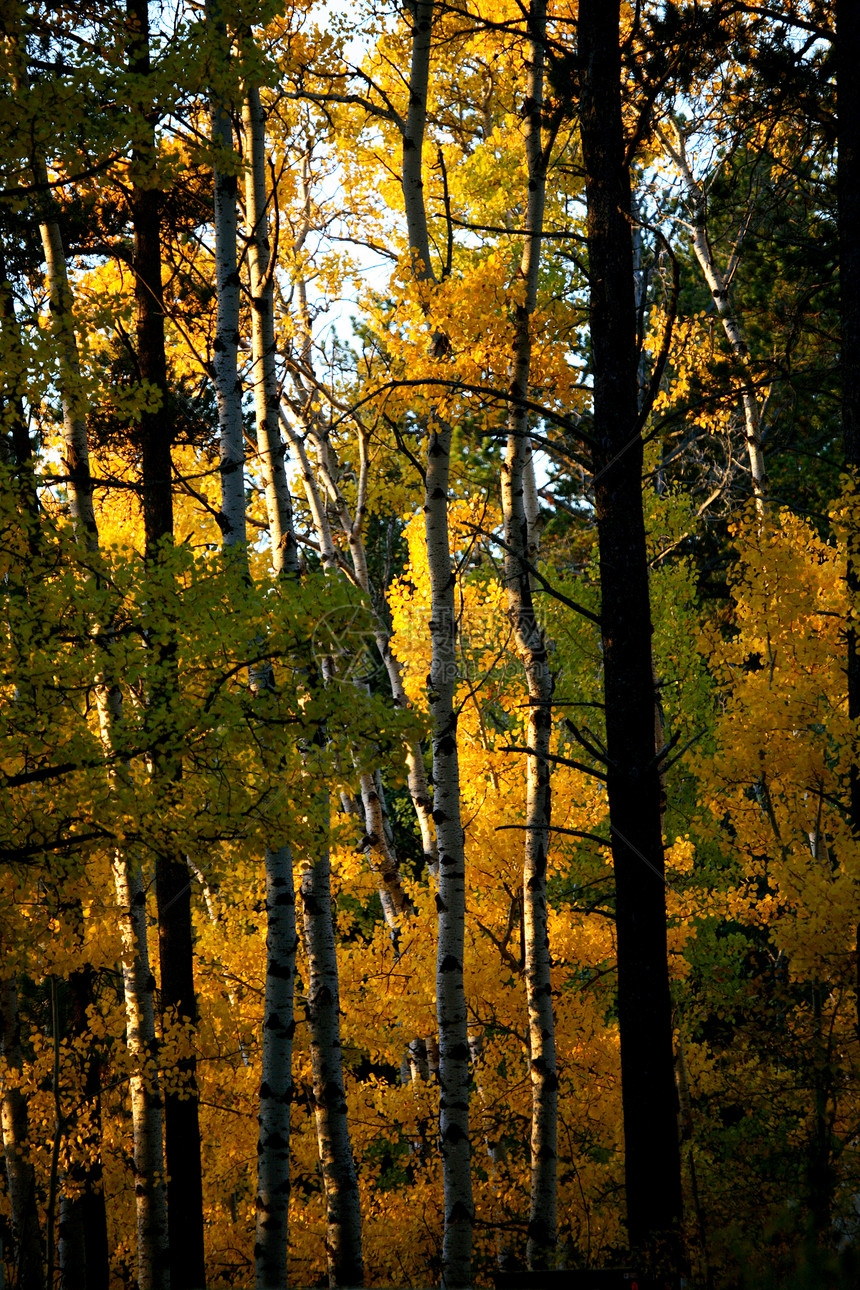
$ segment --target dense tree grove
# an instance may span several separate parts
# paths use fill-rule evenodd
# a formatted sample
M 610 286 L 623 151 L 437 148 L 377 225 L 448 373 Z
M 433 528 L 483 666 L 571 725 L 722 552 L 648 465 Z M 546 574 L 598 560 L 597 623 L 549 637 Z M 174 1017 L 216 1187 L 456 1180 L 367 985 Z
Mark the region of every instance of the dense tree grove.
M 6 0 L 0 13 L 0 1081 L 3 1149 L 0 1282 L 24 1290 L 279 1290 L 287 1286 L 486 1286 L 504 1274 L 626 1267 L 660 1288 L 852 1287 L 860 1274 L 860 213 L 860 7 L 852 0 L 364 0 L 340 6 L 305 0 L 80 0 L 58 5 Z

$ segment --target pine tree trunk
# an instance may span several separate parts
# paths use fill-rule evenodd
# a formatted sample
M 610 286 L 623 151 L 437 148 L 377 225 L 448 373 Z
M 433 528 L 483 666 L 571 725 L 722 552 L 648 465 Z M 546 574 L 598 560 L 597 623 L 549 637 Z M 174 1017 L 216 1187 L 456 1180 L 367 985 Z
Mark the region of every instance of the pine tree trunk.
M 545 195 L 546 171 L 541 128 L 546 15 L 544 0 L 531 0 L 528 25 L 529 32 L 523 125 L 528 174 L 525 227 L 526 235 L 519 274 L 526 296 L 516 308 L 511 364 L 509 434 L 500 478 L 505 537 L 505 580 L 508 608 L 514 639 L 526 673 L 529 698 L 526 722 L 526 746 L 532 751 L 526 766 L 526 821 L 523 880 L 524 966 L 527 997 L 532 1095 L 530 1204 L 527 1249 L 527 1268 L 534 1270 L 550 1267 L 556 1244 L 557 1077 L 546 889 L 546 876 L 551 804 L 550 750 L 553 684 L 543 633 L 536 619 L 528 566 L 536 553 L 535 522 L 529 525 L 528 509 L 534 509 L 529 477 L 528 415 L 521 401 L 529 396 L 531 353 L 531 318 L 536 306 Z
M 89 551 L 98 552 L 98 536 L 92 504 L 92 486 L 85 424 L 76 407 L 76 392 L 81 382 L 68 275 L 58 226 L 49 220 L 41 228 L 53 322 L 60 339 L 59 353 L 68 482 L 72 513 L 78 523 L 81 540 Z M 138 1277 L 140 1290 L 168 1290 L 169 1276 L 162 1134 L 162 1105 L 156 1075 L 145 1080 L 139 1071 L 131 1079 L 131 1093 L 138 1244 Z M 124 950 L 123 978 L 129 1050 L 155 1072 L 156 1041 L 152 1000 L 154 983 L 149 967 L 145 928 L 145 896 L 137 867 L 126 855 L 116 852 L 112 864 Z M 109 1258 L 104 1198 L 99 1163 L 88 1169 L 81 1200 L 88 1274 L 93 1290 L 101 1290 L 109 1278 Z M 114 755 L 121 721 L 121 695 L 100 667 L 95 685 L 101 737 L 107 755 Z M 88 1066 L 86 1097 L 98 1097 L 99 1074 L 95 1058 Z
M 157 187 L 134 182 L 129 195 L 135 244 L 132 263 L 135 285 L 137 362 L 141 378 L 161 393 L 159 408 L 141 412 L 142 484 L 146 558 L 151 563 L 157 562 L 173 534 L 172 475 L 171 449 L 173 430 L 167 375 L 161 266 L 161 194 Z M 170 1232 L 170 1270 L 172 1290 L 203 1290 L 205 1279 L 201 1154 L 195 1056 L 192 1052 L 177 1063 L 178 1087 L 170 1087 L 165 1096 L 165 1145 L 168 1180 L 168 1213 Z M 156 897 L 158 912 L 162 1013 L 193 1029 L 199 1020 L 194 989 L 190 882 L 183 858 L 169 843 L 156 854 Z M 147 88 L 151 73 L 147 0 L 127 0 L 130 45 L 129 70 Z M 174 643 L 166 635 L 156 648 L 154 681 L 149 698 L 150 709 L 170 710 L 179 700 Z M 182 775 L 179 758 L 157 746 L 151 751 L 152 775 L 168 811 Z M 155 166 L 154 118 L 151 111 L 147 118 L 149 138 L 135 149 L 132 163 L 140 172 Z
M 307 1012 L 311 1046 L 314 1108 L 320 1159 L 326 1194 L 328 1271 L 330 1286 L 363 1286 L 363 1267 L 359 1192 L 349 1134 L 342 1065 L 338 974 L 331 903 L 329 850 L 323 847 L 303 871 L 301 886 L 302 918 L 309 976 Z
M 62 1197 L 59 1233 L 59 1249 L 62 1287 L 73 1284 L 72 1278 L 80 1275 L 87 1290 L 109 1290 L 110 1270 L 106 1207 L 103 1187 L 101 1155 L 101 1099 L 102 1061 L 97 1047 L 93 1046 L 81 1060 L 83 1101 L 88 1110 L 87 1131 L 80 1144 L 82 1160 L 69 1168 L 68 1179 L 80 1193 L 74 1200 Z M 71 974 L 69 980 L 72 1014 L 71 1030 L 73 1039 L 81 1039 L 88 1031 L 87 1009 L 93 1000 L 94 969 L 87 963 L 82 969 Z M 75 1128 L 81 1133 L 80 1120 Z
M 8 1072 L 2 1087 L 2 1129 L 16 1273 L 16 1285 L 22 1290 L 44 1290 L 45 1280 L 34 1171 L 29 1159 L 27 1103 L 17 1082 L 23 1068 L 16 982 L 12 977 L 0 982 L 0 1056 L 8 1065 Z
M 658 762 L 655 755 L 655 701 L 651 655 L 651 621 L 642 496 L 642 441 L 637 426 L 636 322 L 630 217 L 631 201 L 629 174 L 625 160 L 620 98 L 619 0 L 580 0 L 581 134 L 586 183 L 591 335 L 594 370 L 594 485 L 599 547 L 609 808 L 616 887 L 618 987 L 628 1233 L 632 1248 L 678 1267 L 681 1211 L 680 1164 L 667 959 L 665 890 Z
M 840 361 L 842 392 L 843 445 L 845 472 L 855 491 L 860 489 L 860 149 L 857 138 L 857 123 L 860 112 L 860 77 L 858 73 L 860 54 L 860 14 L 853 0 L 835 0 L 836 36 L 834 47 L 836 71 L 838 152 L 837 165 L 837 211 L 839 254 L 840 312 Z M 855 838 L 860 838 L 860 744 L 857 733 L 860 720 L 860 641 L 853 620 L 846 627 L 848 710 L 855 741 L 849 781 L 849 811 Z M 847 587 L 852 611 L 860 604 L 860 524 L 855 516 L 848 535 Z M 860 1039 L 860 925 L 856 937 L 856 994 L 857 1034 Z

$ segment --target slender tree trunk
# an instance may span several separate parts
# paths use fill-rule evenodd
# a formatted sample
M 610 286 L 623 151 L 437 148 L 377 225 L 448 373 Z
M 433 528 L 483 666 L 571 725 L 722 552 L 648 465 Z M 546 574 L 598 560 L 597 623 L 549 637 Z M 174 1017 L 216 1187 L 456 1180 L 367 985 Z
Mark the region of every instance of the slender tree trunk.
M 860 115 L 860 13 L 852 0 L 835 0 L 836 36 L 834 48 L 836 69 L 838 150 L 837 171 L 837 209 L 839 256 L 843 446 L 846 475 L 855 492 L 855 508 L 860 487 L 860 152 L 855 129 Z M 848 709 L 855 745 L 849 780 L 849 810 L 855 838 L 860 838 L 860 740 L 857 733 L 860 720 L 860 642 L 852 617 L 846 628 Z M 847 579 L 850 606 L 854 612 L 860 600 L 860 526 L 855 515 L 853 524 L 849 527 Z M 856 990 L 857 1035 L 860 1040 L 860 925 L 856 935 Z
M 732 306 L 728 275 L 723 273 L 713 253 L 708 234 L 706 195 L 701 185 L 696 182 L 688 161 L 683 137 L 678 133 L 676 142 L 671 141 L 665 129 L 660 128 L 657 132 L 679 169 L 687 194 L 690 207 L 691 243 L 720 319 L 740 376 L 745 435 L 755 506 L 760 521 L 764 520 L 767 510 L 768 483 L 762 445 L 759 397 L 756 388 L 749 348 L 740 322 Z
M 372 599 L 366 552 L 363 539 L 363 528 L 369 466 L 366 430 L 359 423 L 359 473 L 355 514 L 351 516 L 345 499 L 337 481 L 338 471 L 336 457 L 325 426 L 317 419 L 308 429 L 317 451 L 319 471 L 330 503 L 333 507 L 349 547 L 355 580 L 368 597 Z M 432 803 L 419 740 L 411 740 L 406 749 L 407 783 L 421 834 L 425 862 L 434 882 L 438 876 L 438 852 L 432 818 Z M 409 703 L 402 681 L 401 666 L 391 651 L 391 635 L 381 617 L 375 615 L 375 643 L 387 674 L 394 704 L 399 708 L 409 708 Z
M 174 431 L 167 377 L 161 268 L 161 194 L 156 184 L 132 183 L 130 202 L 134 235 L 133 268 L 135 287 L 137 360 L 140 376 L 161 393 L 159 408 L 141 412 L 142 481 L 146 558 L 155 564 L 173 535 L 171 444 Z M 170 1240 L 170 1273 L 173 1290 L 202 1290 L 205 1284 L 201 1155 L 195 1057 L 192 1051 L 178 1062 L 179 1087 L 170 1087 L 165 1096 L 165 1139 Z M 156 898 L 158 910 L 162 1013 L 193 1029 L 198 1021 L 193 975 L 193 946 L 191 916 L 191 890 L 186 863 L 169 841 L 156 855 Z M 145 88 L 151 75 L 147 0 L 127 0 L 130 43 L 129 69 Z M 169 711 L 179 701 L 174 642 L 167 636 L 156 646 L 150 708 Z M 156 746 L 151 754 L 153 776 L 169 810 L 181 776 L 181 762 L 177 756 Z M 151 172 L 156 163 L 154 120 L 150 109 L 148 140 L 134 150 L 133 165 L 139 172 Z
M 661 827 L 659 766 L 655 753 L 655 702 L 651 650 L 651 620 L 642 497 L 642 440 L 637 428 L 636 328 L 628 169 L 625 163 L 620 91 L 619 0 L 580 0 L 581 134 L 586 180 L 591 336 L 594 360 L 594 484 L 600 560 L 609 807 L 616 886 L 618 990 L 628 1232 L 632 1248 L 677 1268 L 680 1255 L 681 1184 L 667 959 L 664 860 Z
M 301 885 L 302 917 L 309 975 L 307 1011 L 311 1045 L 314 1108 L 320 1159 L 326 1191 L 328 1269 L 330 1286 L 363 1286 L 363 1267 L 359 1192 L 349 1134 L 341 1055 L 339 989 L 330 889 L 330 861 L 328 847 L 321 847 L 303 872 Z
M 425 487 L 425 527 L 431 590 L 431 621 L 432 658 L 428 690 L 433 748 L 434 818 L 439 853 L 437 966 L 436 971 L 437 1017 L 439 1041 L 440 1127 L 444 1195 L 443 1286 L 448 1290 L 470 1286 L 474 1209 L 472 1193 L 469 1112 L 470 1083 L 467 1010 L 464 985 L 464 958 L 466 891 L 464 837 L 460 809 L 460 789 L 455 692 L 457 675 L 455 582 L 449 541 L 448 500 L 451 441 L 451 425 L 434 419 L 430 424 Z
M 259 1094 L 255 1247 L 255 1285 L 258 1290 L 279 1290 L 285 1283 L 289 1240 L 290 1162 L 290 1112 L 293 1095 L 292 1064 L 296 946 L 295 902 L 292 854 L 287 844 L 265 848 L 266 913 L 266 970 L 262 1035 L 262 1068 Z M 216 166 L 214 175 L 217 314 L 213 369 L 219 412 L 222 534 L 225 551 L 235 550 L 247 569 L 245 480 L 241 385 L 238 372 L 239 308 L 240 301 L 237 250 L 237 184 L 234 176 L 222 174 Z M 212 143 L 232 152 L 232 127 L 226 106 L 214 89 L 211 94 Z M 229 60 L 227 33 L 219 14 L 219 5 L 209 2 L 207 15 L 222 68 Z
M 293 1096 L 292 1061 L 296 948 L 297 944 L 292 854 L 288 846 L 265 850 L 267 936 L 261 1084 L 260 1089 L 255 1252 L 256 1290 L 279 1290 L 285 1284 L 289 1229 L 290 1169 L 290 1109 Z
M 365 829 L 362 845 L 371 869 L 377 876 L 380 886 L 380 899 L 384 914 L 393 936 L 397 936 L 401 917 L 414 911 L 412 903 L 402 885 L 402 879 L 396 854 L 388 836 L 381 794 L 375 773 L 367 770 L 359 775 Z M 282 414 L 283 425 L 300 465 L 323 568 L 329 573 L 336 573 L 338 566 L 337 555 L 326 508 L 302 435 L 293 430 L 286 415 Z M 313 439 L 319 452 L 321 435 L 314 435 L 315 415 L 311 409 L 304 426 L 305 434 Z M 337 668 L 337 659 L 331 659 L 328 665 L 333 677 Z M 327 468 L 324 475 L 331 478 Z
M 440 1142 L 443 1170 L 444 1222 L 442 1284 L 447 1290 L 470 1286 L 474 1219 L 469 1120 L 470 1079 L 467 1010 L 464 985 L 466 885 L 464 837 L 460 811 L 460 786 L 455 698 L 457 676 L 455 578 L 451 557 L 448 517 L 448 497 L 452 429 L 446 420 L 430 416 L 425 477 L 425 530 L 431 591 L 431 632 L 432 657 L 428 686 L 433 755 L 433 812 L 439 861 L 436 993 L 439 1044 Z M 412 42 L 408 113 L 403 133 L 402 183 L 409 242 L 418 279 L 433 282 L 424 198 L 422 156 L 425 130 L 434 11 L 433 0 L 418 0 L 412 9 Z M 441 338 L 437 337 L 433 347 L 441 353 Z
M 238 265 L 238 185 L 236 175 L 227 159 L 234 156 L 231 116 L 220 88 L 214 85 L 210 90 L 210 117 L 213 148 L 223 157 L 222 166 L 214 165 L 214 215 L 217 312 L 212 364 L 219 419 L 221 502 L 220 522 L 225 550 L 246 542 L 245 456 L 241 382 L 238 369 L 238 350 L 240 335 L 240 281 Z M 218 79 L 223 79 L 230 64 L 229 36 L 221 14 L 220 0 L 207 0 L 206 15 L 210 33 L 213 60 L 217 67 Z
M 18 1084 L 23 1066 L 18 1009 L 17 987 L 13 977 L 0 981 L 0 1055 L 8 1065 L 8 1073 L 2 1087 L 2 1130 L 16 1270 L 16 1285 L 22 1290 L 44 1290 L 45 1280 L 34 1170 L 29 1158 L 27 1104 Z
M 297 576 L 299 566 L 290 495 L 284 466 L 286 446 L 280 434 L 278 384 L 275 361 L 276 349 L 274 326 L 274 285 L 268 228 L 265 144 L 265 116 L 258 87 L 247 86 L 243 112 L 246 162 L 245 211 L 249 239 L 247 256 L 249 267 L 254 391 L 258 448 L 264 479 L 272 550 L 276 570 L 291 576 Z
M 536 306 L 545 196 L 546 169 L 541 130 L 546 13 L 544 0 L 531 0 L 528 24 L 529 34 L 523 124 L 528 173 L 524 245 L 519 275 L 526 297 L 516 308 L 511 364 L 509 434 L 500 478 L 505 537 L 505 580 L 509 615 L 517 648 L 526 673 L 529 698 L 526 722 L 526 745 L 532 752 L 527 761 L 523 893 L 525 979 L 527 996 L 532 1094 L 530 1206 L 526 1262 L 530 1270 L 549 1267 L 556 1245 L 557 1074 L 546 891 L 546 875 L 551 803 L 550 749 L 553 683 L 543 634 L 536 619 L 527 564 L 536 552 L 528 514 L 531 452 L 528 437 L 528 415 L 521 402 L 529 393 L 531 350 L 531 318 Z
M 307 1016 L 311 1042 L 316 1128 L 326 1196 L 329 1279 L 332 1285 L 362 1285 L 363 1277 L 359 1196 L 348 1126 L 340 1041 L 338 974 L 330 896 L 330 862 L 327 840 L 304 865 L 301 889 L 305 941 L 310 975 Z M 246 87 L 243 122 L 249 169 L 246 179 L 246 218 L 250 236 L 248 254 L 251 291 L 252 335 L 257 436 L 264 475 L 273 560 L 276 571 L 293 580 L 300 574 L 291 500 L 284 465 L 286 447 L 279 429 L 279 405 L 275 356 L 273 272 L 269 251 L 265 159 L 265 117 L 256 86 Z M 315 803 L 326 836 L 328 831 L 328 793 L 320 793 Z
M 52 325 L 58 348 L 63 411 L 65 467 L 69 478 L 69 494 L 72 516 L 81 531 L 85 543 L 90 550 L 97 548 L 97 542 L 86 426 L 80 392 L 80 366 L 66 261 L 59 227 L 55 220 L 45 220 L 40 225 L 41 240 L 46 262 Z M 36 182 L 46 182 L 47 174 L 44 162 L 36 166 Z
M 134 1146 L 134 1177 L 137 1214 L 138 1257 L 138 1281 L 140 1290 L 170 1290 L 170 1265 L 163 1149 L 163 1108 L 156 1065 L 157 1046 L 154 999 L 155 981 L 150 969 L 146 930 L 146 901 L 140 869 L 120 854 L 114 854 L 113 875 L 118 899 L 126 1018 L 127 1047 L 134 1062 L 130 1085 Z

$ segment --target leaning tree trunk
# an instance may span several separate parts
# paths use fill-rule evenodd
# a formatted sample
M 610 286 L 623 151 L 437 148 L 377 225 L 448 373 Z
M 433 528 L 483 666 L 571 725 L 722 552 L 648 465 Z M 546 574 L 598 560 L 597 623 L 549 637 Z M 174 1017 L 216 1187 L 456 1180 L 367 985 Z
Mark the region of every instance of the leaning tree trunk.
M 154 137 L 155 116 L 151 106 L 145 116 L 147 139 L 134 150 L 133 164 L 138 173 L 150 173 L 149 185 L 136 179 L 129 192 L 134 241 L 132 266 L 135 286 L 137 363 L 141 378 L 160 393 L 159 407 L 141 412 L 139 426 L 142 455 L 142 484 L 146 560 L 155 567 L 173 539 L 171 443 L 173 432 L 166 364 L 164 308 L 161 274 L 161 195 L 152 175 L 157 159 Z M 202 1178 L 195 1052 L 190 1051 L 177 1062 L 177 1075 L 165 1095 L 165 1137 L 171 1290 L 201 1290 L 205 1285 Z M 193 1031 L 199 1018 L 194 988 L 191 894 L 187 865 L 167 833 L 156 855 L 156 898 L 158 913 L 162 1013 Z M 129 70 L 138 80 L 146 102 L 152 103 L 148 0 L 127 0 L 130 43 Z M 148 708 L 166 713 L 166 722 L 179 699 L 175 644 L 166 632 L 155 649 Z M 170 750 L 171 730 L 163 726 L 151 752 L 152 776 L 169 815 L 171 801 L 176 797 L 182 772 L 179 754 Z
M 760 522 L 766 519 L 768 484 L 762 444 L 761 412 L 749 348 L 740 322 L 733 308 L 730 291 L 730 271 L 723 273 L 713 253 L 708 233 L 706 193 L 695 179 L 687 157 L 683 136 L 678 132 L 676 144 L 672 142 L 664 129 L 660 128 L 658 134 L 677 166 L 686 190 L 690 208 L 691 244 L 724 329 L 740 380 L 746 444 L 756 511 Z
M 505 538 L 505 587 L 514 640 L 525 670 L 529 699 L 526 718 L 526 746 L 530 749 L 526 770 L 526 808 L 523 881 L 524 967 L 527 997 L 532 1098 L 530 1203 L 526 1261 L 530 1271 L 550 1266 L 556 1243 L 557 1079 L 554 1013 L 552 998 L 546 881 L 551 803 L 550 749 L 553 685 L 544 636 L 536 618 L 528 566 L 535 553 L 534 518 L 530 526 L 528 510 L 530 447 L 528 436 L 528 415 L 522 401 L 528 397 L 531 360 L 531 317 L 536 307 L 545 198 L 546 162 L 542 142 L 543 83 L 546 12 L 544 0 L 532 0 L 528 21 L 528 47 L 523 124 L 528 173 L 524 247 L 518 276 L 526 295 L 515 308 L 515 329 L 511 357 L 509 432 L 500 480 Z
M 643 439 L 638 425 L 636 333 L 629 173 L 625 159 L 620 90 L 619 0 L 580 0 L 581 134 L 586 183 L 591 335 L 594 371 L 594 486 L 599 548 L 609 811 L 616 886 L 618 989 L 628 1233 L 633 1249 L 677 1265 L 680 1238 L 681 1186 L 667 957 L 666 914 L 659 767 L 655 752 L 650 600 L 642 498 Z

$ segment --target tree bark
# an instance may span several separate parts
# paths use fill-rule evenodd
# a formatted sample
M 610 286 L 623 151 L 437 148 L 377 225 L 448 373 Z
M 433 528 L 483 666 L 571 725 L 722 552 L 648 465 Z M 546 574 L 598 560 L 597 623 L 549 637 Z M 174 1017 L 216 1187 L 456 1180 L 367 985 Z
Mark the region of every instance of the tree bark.
M 524 968 L 527 998 L 532 1096 L 530 1205 L 526 1263 L 530 1271 L 550 1267 L 556 1244 L 557 1074 L 546 890 L 546 876 L 551 804 L 550 750 L 553 684 L 544 637 L 536 618 L 528 567 L 536 553 L 536 520 L 530 488 L 528 414 L 521 401 L 529 396 L 531 357 L 531 317 L 536 307 L 545 200 L 546 164 L 542 142 L 543 83 L 546 12 L 544 0 L 532 0 L 529 11 L 523 130 L 528 172 L 524 246 L 517 280 L 525 298 L 515 306 L 515 326 L 510 365 L 509 433 L 500 477 L 505 539 L 505 582 L 509 616 L 516 646 L 526 674 L 529 699 L 526 720 L 526 745 L 531 751 L 526 764 L 526 813 L 523 880 Z
M 629 172 L 625 162 L 620 89 L 619 0 L 581 0 L 579 15 L 581 74 L 581 137 L 586 181 L 591 333 L 594 379 L 594 487 L 599 546 L 609 809 L 616 888 L 618 987 L 628 1235 L 633 1249 L 677 1268 L 680 1254 L 681 1186 L 667 957 L 665 889 L 658 760 L 655 755 L 655 701 L 651 654 L 651 620 L 642 496 L 642 439 L 637 427 L 636 331 Z
M 165 350 L 164 305 L 161 276 L 161 195 L 153 172 L 157 164 L 152 108 L 147 115 L 148 139 L 133 152 L 133 180 L 130 197 L 134 242 L 132 266 L 135 284 L 137 361 L 140 377 L 161 393 L 159 408 L 141 413 L 142 484 L 146 558 L 155 564 L 173 536 L 172 476 L 171 449 L 174 431 Z M 203 1290 L 205 1279 L 201 1154 L 195 1056 L 192 1052 L 178 1061 L 178 1087 L 169 1088 L 165 1097 L 165 1143 L 168 1178 L 168 1214 L 170 1233 L 170 1273 L 173 1290 Z M 156 855 L 156 898 L 158 910 L 162 1013 L 191 1028 L 197 1027 L 198 1013 L 194 989 L 190 883 L 184 859 L 169 842 Z M 130 72 L 138 79 L 151 103 L 148 0 L 127 0 Z M 156 680 L 151 687 L 150 708 L 168 710 L 179 701 L 174 642 L 166 634 L 154 648 Z M 151 755 L 153 777 L 163 794 L 167 810 L 182 774 L 179 757 L 155 746 Z

